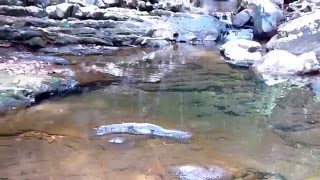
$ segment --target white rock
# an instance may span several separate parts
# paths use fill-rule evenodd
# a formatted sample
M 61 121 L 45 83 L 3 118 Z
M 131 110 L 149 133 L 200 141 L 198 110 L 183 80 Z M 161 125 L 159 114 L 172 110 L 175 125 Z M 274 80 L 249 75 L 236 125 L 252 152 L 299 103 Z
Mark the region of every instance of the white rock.
M 286 75 L 303 74 L 317 72 L 320 70 L 319 62 L 318 62 L 316 58 L 316 53 L 312 52 L 305 53 L 299 56 L 297 56 L 289 52 L 282 50 L 275 50 L 271 51 L 254 64 L 253 67 L 256 71 L 260 73 L 275 74 L 288 74 Z
M 261 45 L 257 42 L 244 39 L 238 39 L 229 41 L 228 42 L 221 46 L 220 50 L 224 55 L 226 58 L 226 62 L 234 65 L 247 67 L 253 64 L 257 61 L 261 59 Z
M 266 49 L 269 50 L 269 51 L 274 49 L 275 44 L 278 39 L 278 35 L 274 35 L 268 42 L 266 45 Z

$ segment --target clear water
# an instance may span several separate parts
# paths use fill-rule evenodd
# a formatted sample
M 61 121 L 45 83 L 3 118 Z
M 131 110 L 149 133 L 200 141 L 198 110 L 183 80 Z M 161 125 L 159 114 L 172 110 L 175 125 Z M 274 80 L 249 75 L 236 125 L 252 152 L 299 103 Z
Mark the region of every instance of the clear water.
M 0 118 L 0 134 L 8 135 L 18 131 L 32 129 L 48 133 L 66 135 L 62 139 L 52 143 L 37 139 L 27 139 L 15 136 L 0 136 L 0 177 L 16 179 L 172 179 L 167 170 L 174 166 L 184 165 L 219 166 L 231 173 L 250 167 L 264 171 L 280 173 L 289 179 L 319 179 L 320 157 L 319 137 L 320 107 L 316 96 L 308 90 L 285 86 L 268 87 L 259 81 L 250 70 L 233 68 L 223 62 L 214 46 L 201 46 L 179 45 L 157 52 L 152 62 L 139 61 L 144 54 L 154 50 L 146 49 L 137 49 L 121 50 L 106 56 L 68 57 L 89 67 L 96 65 L 109 72 L 111 68 L 103 65 L 114 63 L 125 76 L 120 82 L 82 93 L 47 101 L 28 109 L 10 113 Z M 189 141 L 182 142 L 163 139 L 155 139 L 142 136 L 114 135 L 98 137 L 92 136 L 92 129 L 97 126 L 123 122 L 147 122 L 170 128 L 192 132 L 193 138 Z M 124 137 L 128 140 L 122 144 L 114 144 L 107 142 L 113 137 Z M 155 78 L 162 81 L 152 82 Z

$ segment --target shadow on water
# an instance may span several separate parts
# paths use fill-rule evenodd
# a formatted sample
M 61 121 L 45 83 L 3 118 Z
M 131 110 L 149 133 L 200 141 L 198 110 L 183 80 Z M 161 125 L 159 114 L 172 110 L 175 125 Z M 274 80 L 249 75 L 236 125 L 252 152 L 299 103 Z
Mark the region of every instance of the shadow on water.
M 172 179 L 166 172 L 171 166 L 192 164 L 204 166 L 217 165 L 231 172 L 251 167 L 264 171 L 280 173 L 290 179 L 304 179 L 319 173 L 320 144 L 318 140 L 319 130 L 320 104 L 315 95 L 305 89 L 283 86 L 268 87 L 255 79 L 251 72 L 245 69 L 232 68 L 223 62 L 214 47 L 182 45 L 156 52 L 155 57 L 147 61 L 142 58 L 149 53 L 147 49 L 122 51 L 106 56 L 72 57 L 76 60 L 101 73 L 121 73 L 121 80 L 116 84 L 55 100 L 42 103 L 36 106 L 1 117 L 0 124 L 0 134 L 7 135 L 0 137 L 0 176 L 16 179 L 61 179 Z M 92 136 L 92 129 L 97 126 L 123 122 L 144 122 L 156 124 L 166 128 L 178 129 L 191 132 L 194 136 L 190 141 L 180 142 L 164 139 L 127 135 L 110 135 L 98 137 Z M 52 144 L 35 138 L 24 138 L 13 133 L 30 129 L 65 136 Z M 126 140 L 121 144 L 109 143 L 110 139 L 120 137 Z

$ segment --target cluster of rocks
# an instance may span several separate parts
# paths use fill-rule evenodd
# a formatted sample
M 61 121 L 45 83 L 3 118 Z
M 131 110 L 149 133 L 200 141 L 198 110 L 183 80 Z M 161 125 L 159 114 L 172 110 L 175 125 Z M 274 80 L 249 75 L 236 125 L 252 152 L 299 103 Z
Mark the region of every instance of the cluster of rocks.
M 197 14 L 186 12 L 196 12 L 201 3 L 200 1 L 178 0 L 171 1 L 167 0 L 150 0 L 146 1 L 126 0 L 0 0 L 0 41 L 0 48 L 7 48 L 0 51 L 21 51 L 10 48 L 22 44 L 32 48 L 35 54 L 23 53 L 0 54 L 0 69 L 2 81 L 0 87 L 0 108 L 1 112 L 21 106 L 22 107 L 28 106 L 49 95 L 76 89 L 79 84 L 76 80 L 75 73 L 68 65 L 73 64 L 62 58 L 56 57 L 56 55 L 91 55 L 106 54 L 118 49 L 113 46 L 139 46 L 160 47 L 171 44 L 172 41 L 180 41 L 194 43 L 201 43 L 205 41 L 215 41 L 226 29 L 226 24 L 209 15 Z M 117 76 L 122 76 L 121 71 L 115 64 L 111 63 L 104 68 L 82 65 L 76 67 L 87 73 L 92 72 Z M 146 81 L 158 81 L 158 78 L 150 77 Z M 148 56 L 147 60 L 153 58 Z
M 194 5 L 200 3 L 183 0 L 167 1 L 168 0 L 153 1 L 144 1 L 132 2 L 137 4 L 134 9 L 125 8 L 121 8 L 123 3 L 131 7 L 129 1 L 83 1 L 79 0 L 51 1 L 19 1 L 5 0 L 0 2 L 0 39 L 21 43 L 34 47 L 44 47 L 50 44 L 57 45 L 80 44 L 86 45 L 90 44 L 108 46 L 122 46 L 141 45 L 145 46 L 158 47 L 169 44 L 173 41 L 196 42 L 211 41 L 216 40 L 219 36 L 226 31 L 226 24 L 211 16 L 207 15 L 196 14 L 187 12 L 194 12 L 198 10 Z M 149 5 L 153 7 L 150 10 Z
M 141 3 L 120 0 L 116 1 L 108 1 L 104 0 L 98 1 L 65 0 L 57 1 L 31 1 L 5 0 L 0 2 L 0 39 L 37 48 L 37 52 L 53 55 L 89 55 L 103 54 L 118 49 L 110 46 L 133 46 L 137 45 L 153 47 L 162 47 L 175 42 L 187 42 L 193 44 L 222 40 L 228 42 L 221 46 L 221 51 L 225 57 L 227 63 L 237 66 L 253 67 L 254 71 L 268 84 L 272 84 L 282 82 L 293 76 L 313 73 L 317 73 L 320 69 L 317 59 L 320 55 L 319 40 L 319 16 L 318 3 L 314 1 L 307 2 L 301 1 L 288 4 L 289 10 L 285 11 L 281 8 L 282 4 L 277 1 L 243 1 L 241 8 L 237 14 L 229 13 L 217 13 L 209 15 L 190 13 L 202 2 L 178 0 L 169 2 L 164 0 L 154 1 L 142 1 L 146 4 L 152 5 L 153 9 L 147 9 L 141 8 Z M 47 71 L 39 72 L 35 69 L 49 69 L 46 63 L 64 65 L 69 65 L 71 63 L 57 57 L 24 55 L 17 58 L 31 62 L 19 61 L 20 66 L 10 62 L 2 66 L 0 71 L 14 75 L 27 74 L 14 69 L 35 61 L 42 68 L 28 69 L 29 74 L 48 74 Z M 115 76 L 122 76 L 121 68 L 117 69 L 115 64 L 111 63 L 102 69 L 96 66 L 82 68 L 92 71 L 111 74 Z M 263 52 L 263 46 L 257 42 L 251 41 L 255 38 L 273 36 L 266 46 L 268 53 Z M 301 3 L 308 4 L 309 11 L 300 9 Z M 159 78 L 150 78 L 140 81 L 158 82 Z M 177 10 L 174 5 L 184 7 Z M 152 60 L 152 54 L 145 61 Z M 171 65 L 164 69 L 171 71 Z M 137 3 L 130 7 L 129 3 Z M 44 64 L 39 62 L 45 60 Z
M 255 37 L 272 37 L 266 45 L 265 53 L 260 43 L 251 40 L 241 39 L 232 40 L 221 46 L 221 51 L 227 62 L 233 65 L 251 67 L 262 80 L 271 85 L 283 82 L 289 80 L 294 84 L 303 85 L 309 85 L 310 81 L 301 81 L 300 75 L 319 74 L 320 66 L 318 61 L 320 56 L 320 11 L 316 7 L 320 4 L 315 1 L 302 1 L 291 3 L 287 6 L 295 10 L 294 13 L 282 10 L 276 2 L 270 1 L 248 2 L 243 6 L 247 8 L 234 15 L 233 25 L 243 28 L 249 25 L 253 28 Z M 312 8 L 307 12 L 297 7 L 303 4 L 313 4 Z M 299 16 L 291 17 L 295 14 L 299 14 Z
M 202 5 L 200 0 L 191 0 L 193 1 L 185 0 L 129 0 L 4 0 L 0 2 L 1 5 L 7 5 L 30 6 L 34 6 L 44 8 L 52 6 L 63 3 L 71 3 L 76 4 L 82 6 L 96 6 L 100 8 L 119 7 L 127 8 L 144 10 L 146 11 L 150 11 L 154 9 L 160 9 L 169 10 L 177 12 L 188 10 L 193 7 Z
M 233 25 L 237 27 L 253 26 L 255 36 L 263 36 L 263 37 L 267 36 L 277 30 L 277 25 L 285 20 L 285 16 L 283 12 L 280 8 L 278 4 L 278 3 L 272 1 L 266 0 L 268 1 L 244 1 L 242 2 L 242 6 L 243 10 L 236 14 L 233 18 Z
M 79 82 L 70 77 L 69 70 L 62 66 L 70 64 L 70 62 L 62 58 L 51 56 L 37 56 L 30 54 L 11 54 L 7 52 L 6 55 L 0 54 L 0 77 L 1 81 L 0 86 L 0 112 L 4 112 L 8 110 L 31 105 L 45 98 L 57 93 L 67 92 L 75 90 Z M 68 72 L 68 76 L 62 75 Z

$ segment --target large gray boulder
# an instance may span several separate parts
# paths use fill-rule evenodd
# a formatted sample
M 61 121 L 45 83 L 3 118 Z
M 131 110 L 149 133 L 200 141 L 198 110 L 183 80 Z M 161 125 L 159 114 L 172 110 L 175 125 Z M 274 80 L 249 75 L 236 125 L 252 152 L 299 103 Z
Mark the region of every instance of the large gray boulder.
M 281 9 L 274 3 L 269 1 L 261 1 L 261 4 L 256 4 L 258 5 L 253 8 L 252 17 L 254 26 L 255 34 L 259 36 L 269 34 L 271 34 L 276 31 L 277 28 L 279 24 L 285 20 L 285 16 Z
M 243 10 L 232 17 L 232 24 L 237 27 L 242 27 L 247 23 L 249 22 L 252 17 L 252 13 L 253 13 L 251 9 L 245 9 Z
M 65 3 L 61 3 L 61 4 L 49 6 L 46 9 L 46 11 L 49 17 L 55 19 L 64 19 L 69 17 L 73 17 L 80 7 L 78 4 Z
M 260 43 L 253 41 L 242 39 L 236 39 L 238 40 L 233 40 L 229 41 L 223 45 L 221 46 L 220 50 L 226 58 L 226 62 L 233 65 L 247 67 L 253 64 L 257 61 L 261 59 L 261 47 Z
M 277 35 L 269 44 L 269 49 L 279 49 L 288 51 L 294 54 L 300 54 L 305 53 L 311 51 L 320 51 L 320 11 L 316 11 L 311 13 L 310 13 L 294 20 L 285 23 L 279 26 Z
M 286 51 L 282 50 L 273 50 L 268 53 L 259 60 L 254 63 L 253 68 L 259 73 L 265 74 L 284 75 L 296 75 L 312 73 L 318 73 L 320 69 L 319 63 L 316 58 L 316 54 L 314 52 L 310 52 L 302 54 L 298 56 Z

